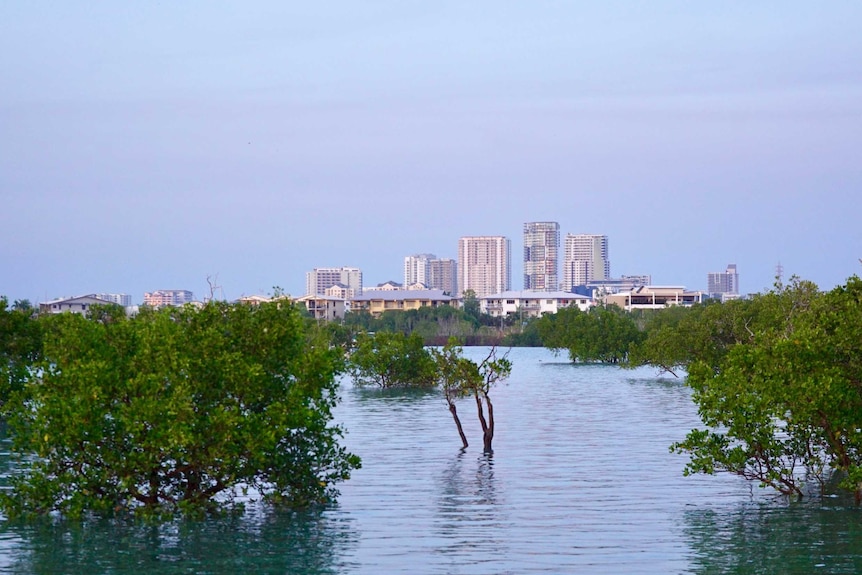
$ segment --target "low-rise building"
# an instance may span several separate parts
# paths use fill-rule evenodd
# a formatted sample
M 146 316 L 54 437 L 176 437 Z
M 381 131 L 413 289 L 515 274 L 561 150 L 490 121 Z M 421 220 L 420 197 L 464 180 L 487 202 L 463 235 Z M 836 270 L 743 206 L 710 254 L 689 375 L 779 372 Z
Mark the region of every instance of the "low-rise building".
M 188 290 L 157 290 L 153 292 L 146 292 L 144 295 L 144 305 L 154 308 L 158 308 L 168 306 L 181 306 L 193 302 L 194 298 L 192 292 Z
M 641 286 L 628 291 L 607 295 L 602 298 L 603 303 L 616 305 L 627 311 L 638 309 L 659 309 L 670 306 L 677 305 L 689 306 L 698 303 L 702 303 L 705 297 L 705 293 L 701 291 L 688 291 L 682 286 Z
M 49 313 L 53 314 L 66 313 L 75 313 L 87 315 L 92 305 L 114 305 L 114 302 L 99 298 L 94 294 L 83 295 L 83 296 L 60 298 L 45 302 L 39 304 L 40 313 Z
M 348 308 L 348 302 L 343 298 L 335 296 L 325 295 L 307 295 L 293 300 L 299 305 L 304 305 L 312 317 L 316 319 L 331 321 L 338 320 L 343 318 Z
M 248 296 L 242 296 L 236 300 L 238 304 L 239 303 L 250 305 L 258 305 L 271 302 L 273 298 L 267 296 L 257 295 L 250 295 Z
M 327 288 L 322 295 L 343 300 L 347 300 L 354 297 L 356 294 L 356 290 L 343 284 L 338 283 Z M 315 294 L 306 294 L 310 296 Z
M 545 314 L 552 314 L 564 308 L 575 307 L 586 312 L 592 305 L 592 301 L 589 297 L 571 292 L 557 291 L 550 292 L 532 291 L 507 291 L 500 293 L 486 296 L 479 298 L 481 311 L 495 317 L 507 316 L 516 314 L 520 314 L 524 317 L 539 317 Z
M 349 302 L 351 311 L 365 310 L 375 316 L 391 310 L 403 311 L 425 307 L 437 307 L 442 305 L 457 306 L 457 299 L 441 290 L 374 290 L 352 298 Z
M 386 282 L 378 284 L 375 286 L 370 288 L 366 287 L 363 288 L 363 292 L 368 291 L 378 290 L 389 291 L 393 291 L 405 289 L 403 285 L 400 283 L 391 280 Z

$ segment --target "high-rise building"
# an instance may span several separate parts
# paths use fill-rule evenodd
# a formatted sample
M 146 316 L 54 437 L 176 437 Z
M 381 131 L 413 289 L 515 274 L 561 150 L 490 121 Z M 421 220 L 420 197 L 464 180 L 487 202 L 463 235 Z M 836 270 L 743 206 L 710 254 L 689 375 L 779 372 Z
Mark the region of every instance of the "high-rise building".
M 457 291 L 457 262 L 449 258 L 438 258 L 433 254 L 418 254 L 405 257 L 404 270 L 404 288 L 420 283 L 430 289 L 439 289 L 454 295 Z
M 559 224 L 555 222 L 531 222 L 524 224 L 523 289 L 530 291 L 556 291 L 558 287 L 558 254 L 560 242 Z
M 117 304 L 124 307 L 128 307 L 132 306 L 132 296 L 128 294 L 120 293 L 102 293 L 98 294 L 94 294 L 97 298 Z
M 409 286 L 417 283 L 421 283 L 428 286 L 428 263 L 436 259 L 436 255 L 428 253 L 418 254 L 405 257 L 404 264 L 404 286 Z
M 610 263 L 608 255 L 608 237 L 604 235 L 592 234 L 566 234 L 564 249 L 563 278 L 561 289 L 571 291 L 574 287 L 585 285 L 589 282 L 610 278 Z
M 457 270 L 458 268 L 456 260 L 449 258 L 441 258 L 429 261 L 427 273 L 427 285 L 429 289 L 438 289 L 454 296 L 457 295 L 458 279 Z
M 502 236 L 472 236 L 459 238 L 458 259 L 458 290 L 462 294 L 470 289 L 479 297 L 500 293 L 511 289 L 511 255 L 510 240 Z
M 708 287 L 707 291 L 711 297 L 722 298 L 728 295 L 734 296 L 739 294 L 739 279 L 736 264 L 729 264 L 725 272 L 708 273 L 707 283 Z
M 352 289 L 356 295 L 362 294 L 362 273 L 359 268 L 349 267 L 339 267 L 337 268 L 316 268 L 312 271 L 306 273 L 306 295 L 325 295 L 327 289 L 335 285 L 340 285 L 348 289 Z

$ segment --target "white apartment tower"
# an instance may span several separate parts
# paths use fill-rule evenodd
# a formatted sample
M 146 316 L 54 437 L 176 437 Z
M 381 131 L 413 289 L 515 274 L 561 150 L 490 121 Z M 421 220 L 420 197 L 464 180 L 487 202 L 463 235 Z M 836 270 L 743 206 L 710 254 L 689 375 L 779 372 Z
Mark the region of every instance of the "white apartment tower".
M 312 271 L 306 273 L 306 295 L 325 295 L 328 288 L 338 285 L 347 289 L 352 289 L 356 295 L 361 295 L 362 291 L 362 273 L 359 268 L 349 267 L 341 267 L 337 268 L 316 268 Z
M 454 295 L 457 293 L 457 261 L 447 258 L 438 258 L 433 254 L 418 254 L 405 257 L 404 268 L 404 288 L 419 283 L 423 284 L 430 289 L 439 289 Z
M 556 291 L 558 287 L 558 256 L 560 241 L 559 223 L 555 222 L 532 222 L 524 224 L 524 246 L 523 289 L 529 291 Z
M 709 297 L 722 297 L 723 294 L 734 295 L 739 295 L 739 278 L 736 264 L 729 264 L 725 272 L 713 273 L 709 273 L 707 279 Z
M 406 287 L 418 283 L 429 285 L 428 279 L 429 271 L 429 262 L 436 259 L 436 255 L 429 253 L 417 254 L 405 257 L 404 264 L 404 280 L 403 285 Z
M 461 294 L 471 289 L 479 298 L 511 290 L 511 251 L 509 238 L 501 236 L 471 236 L 459 238 L 458 259 L 458 289 Z
M 576 286 L 585 285 L 589 282 L 610 279 L 610 264 L 608 254 L 608 237 L 604 235 L 590 234 L 567 234 L 565 238 L 564 249 L 563 278 L 561 289 L 569 292 Z
M 132 296 L 128 294 L 120 293 L 102 293 L 98 294 L 94 294 L 97 298 L 117 304 L 124 307 L 128 307 L 132 306 Z

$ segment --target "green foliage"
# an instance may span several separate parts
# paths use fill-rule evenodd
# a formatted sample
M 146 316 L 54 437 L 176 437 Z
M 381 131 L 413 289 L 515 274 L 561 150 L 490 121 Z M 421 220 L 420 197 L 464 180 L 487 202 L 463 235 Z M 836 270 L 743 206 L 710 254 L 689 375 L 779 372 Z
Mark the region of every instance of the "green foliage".
M 509 333 L 503 338 L 502 345 L 509 347 L 543 347 L 544 345 L 541 334 L 539 330 L 540 318 L 531 318 L 522 323 L 522 328 L 518 331 L 514 331 Z
M 27 298 L 22 300 L 15 300 L 12 306 L 13 310 L 28 312 L 34 309 L 31 303 Z
M 481 318 L 480 303 L 476 294 L 473 290 L 466 290 L 463 294 L 463 309 L 465 316 L 473 322 L 477 328 L 480 324 Z
M 577 308 L 566 308 L 540 318 L 536 329 L 545 347 L 555 350 L 567 349 L 570 359 L 575 362 L 623 363 L 627 358 L 630 347 L 640 342 L 643 336 L 632 317 L 617 306 L 595 306 L 586 313 Z
M 783 493 L 801 496 L 805 491 L 805 480 L 823 487 L 833 471 L 843 478 L 842 486 L 862 496 L 862 281 L 852 276 L 845 285 L 823 294 L 811 283 L 794 279 L 789 286 L 778 285 L 773 291 L 749 300 L 702 306 L 677 320 L 655 328 L 637 353 L 639 361 L 663 366 L 676 365 L 686 368 L 695 403 L 707 429 L 696 429 L 671 449 L 691 455 L 686 473 L 732 472 Z
M 378 333 L 385 332 L 397 332 L 405 334 L 417 333 L 427 341 L 436 338 L 461 337 L 473 334 L 476 330 L 473 319 L 466 316 L 462 309 L 446 305 L 432 307 L 425 307 L 409 310 L 387 310 L 378 317 L 374 317 L 366 310 L 353 311 L 345 315 L 343 325 L 349 329 Z
M 348 369 L 355 383 L 359 385 L 375 385 L 381 388 L 410 387 L 432 387 L 436 385 L 436 377 L 434 361 L 429 351 L 425 349 L 422 337 L 416 333 L 408 335 L 398 332 L 382 332 L 374 334 L 362 333 L 357 336 L 356 344 L 348 360 Z
M 27 301 L 16 301 L 10 310 L 6 297 L 0 297 L 0 407 L 4 406 L 12 394 L 22 389 L 31 373 L 32 367 L 41 357 L 42 349 L 42 333 L 41 326 Z
M 754 308 L 749 300 L 738 300 L 725 303 L 712 302 L 697 305 L 688 308 L 675 306 L 656 311 L 645 320 L 645 339 L 632 347 L 628 363 L 633 367 L 640 365 L 654 365 L 672 373 L 685 368 L 694 359 L 705 361 L 708 365 L 716 366 L 726 354 L 730 346 L 750 340 Z
M 443 348 L 434 348 L 430 350 L 436 366 L 437 382 L 440 386 L 447 401 L 451 404 L 454 400 L 472 395 L 477 390 L 481 388 L 483 383 L 483 378 L 476 363 L 467 358 L 463 357 L 463 349 L 453 337 Z
M 44 358 L 7 407 L 16 452 L 22 457 L 23 473 L 13 479 L 13 491 L 2 494 L 1 505 L 9 516 L 57 511 L 70 516 L 134 511 L 148 515 L 182 512 L 194 514 L 229 506 L 246 491 L 276 503 L 303 507 L 335 497 L 334 483 L 347 478 L 360 461 L 337 444 L 341 429 L 331 425 L 331 410 L 337 401 L 335 375 L 343 366 L 342 353 L 319 331 L 311 331 L 293 306 L 272 303 L 251 306 L 211 302 L 202 308 L 146 309 L 131 319 L 107 309 L 95 310 L 90 319 L 72 313 L 45 318 Z

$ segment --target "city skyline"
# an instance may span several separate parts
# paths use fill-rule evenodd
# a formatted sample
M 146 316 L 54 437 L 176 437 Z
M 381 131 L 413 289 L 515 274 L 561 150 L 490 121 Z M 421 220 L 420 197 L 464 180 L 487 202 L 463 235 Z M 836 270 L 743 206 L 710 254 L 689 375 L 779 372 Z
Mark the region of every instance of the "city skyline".
M 308 291 L 313 287 L 317 295 L 324 295 L 329 287 L 340 286 L 357 295 L 365 288 L 370 288 L 392 282 L 401 283 L 405 289 L 409 282 L 400 282 L 395 274 L 365 284 L 363 266 L 318 266 L 304 273 L 304 289 L 293 291 L 277 284 L 268 289 L 226 297 L 222 285 L 215 286 L 222 295 L 216 299 L 239 299 L 245 297 L 271 294 L 277 291 L 293 297 L 315 295 Z M 585 239 L 598 242 L 593 248 L 605 256 L 601 263 L 605 271 L 599 276 L 576 275 L 583 283 L 574 283 L 571 288 L 610 278 L 609 238 L 604 234 L 562 233 L 562 229 L 558 222 L 539 222 L 523 222 L 522 227 L 525 243 L 527 226 L 538 224 L 557 224 L 557 235 L 562 237 L 560 254 L 563 260 L 559 274 L 560 281 L 557 289 L 537 290 L 542 291 L 571 291 L 567 286 L 565 258 L 572 257 L 572 246 L 578 245 L 574 252 L 584 251 Z M 740 288 L 740 282 L 736 264 L 728 264 L 725 272 L 707 272 L 703 285 L 692 286 L 677 281 L 649 282 L 654 286 L 665 285 L 680 286 L 692 291 L 701 291 L 710 295 L 712 287 L 723 280 L 728 287 L 726 293 L 744 295 L 771 288 L 767 285 L 763 290 L 744 290 Z M 405 256 L 401 263 L 402 280 L 408 279 L 408 273 L 417 273 L 415 259 L 432 261 L 438 264 L 435 273 L 443 275 L 439 264 L 457 264 L 458 259 L 439 257 L 435 253 L 426 252 Z M 463 236 L 459 239 L 458 258 L 462 249 L 459 245 L 466 239 L 485 239 L 492 238 L 503 242 L 506 246 L 504 253 L 509 262 L 505 269 L 504 275 L 508 274 L 508 287 L 499 292 L 514 290 L 510 277 L 515 273 L 511 261 L 511 239 L 506 236 Z M 44 299 L 12 298 L 1 292 L 0 297 L 7 297 L 10 302 L 16 299 L 27 299 L 34 305 L 60 299 L 91 295 L 104 296 L 112 302 L 119 294 L 108 294 L 94 289 L 78 293 L 62 293 Z M 177 289 L 165 290 L 149 290 L 158 293 L 183 292 L 184 294 L 210 292 L 213 288 L 213 281 L 219 282 L 217 273 L 214 278 L 208 276 L 203 283 L 208 289 L 194 290 Z M 150 292 L 144 292 L 141 298 L 128 290 L 121 290 L 124 297 L 131 299 L 131 304 L 125 302 L 120 305 L 135 305 L 146 302 Z M 776 262 L 773 278 L 780 274 L 785 281 L 788 277 L 781 262 Z M 652 276 L 647 272 L 633 273 L 629 271 L 618 275 L 623 278 Z M 459 288 L 449 293 L 460 296 L 463 291 Z M 453 265 L 457 275 L 461 275 L 458 265 Z M 325 278 L 318 287 L 318 277 Z M 445 289 L 435 284 L 432 289 Z M 413 267 L 413 272 L 408 272 L 408 265 Z M 534 291 L 526 288 L 522 286 L 523 291 Z M 581 272 L 586 275 L 586 266 Z M 425 261 L 422 266 L 429 265 Z
M 192 2 L 178 4 L 6 2 L 0 6 L 0 206 L 0 295 L 34 302 L 87 293 L 130 293 L 135 301 L 154 289 L 182 288 L 207 295 L 207 278 L 215 276 L 226 299 L 271 292 L 276 285 L 295 296 L 304 293 L 304 273 L 318 266 L 357 266 L 369 285 L 400 279 L 403 257 L 426 252 L 455 259 L 458 237 L 495 234 L 519 242 L 524 221 L 558 221 L 564 231 L 606 234 L 612 245 L 613 274 L 651 274 L 653 282 L 706 290 L 706 275 L 733 261 L 742 273 L 740 293 L 770 289 L 777 267 L 829 289 L 861 271 L 862 235 L 857 216 L 862 199 L 857 146 L 862 127 L 862 4 L 856 3 L 715 4 L 655 3 L 470 3 L 315 4 L 262 1 L 233 5 Z M 520 285 L 522 257 L 514 256 L 510 273 Z

